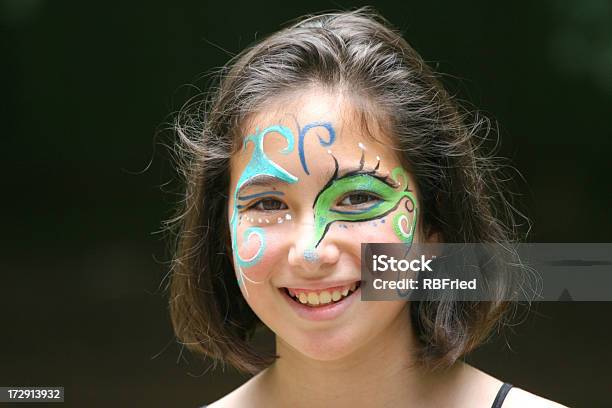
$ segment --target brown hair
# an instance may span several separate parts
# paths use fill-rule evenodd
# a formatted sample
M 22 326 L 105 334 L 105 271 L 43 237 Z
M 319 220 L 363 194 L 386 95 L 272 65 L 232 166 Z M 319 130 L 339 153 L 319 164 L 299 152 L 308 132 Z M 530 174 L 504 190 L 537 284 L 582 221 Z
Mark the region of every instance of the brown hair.
M 504 242 L 514 239 L 514 211 L 506 199 L 492 158 L 482 152 L 482 133 L 488 134 L 488 121 L 465 111 L 454 101 L 416 51 L 383 19 L 368 8 L 350 12 L 340 12 L 311 16 L 266 38 L 233 58 L 219 73 L 217 82 L 201 100 L 187 104 L 177 115 L 175 127 L 178 138 L 175 148 L 179 169 L 185 181 L 184 197 L 178 215 L 168 222 L 176 238 L 170 285 L 170 311 L 177 339 L 193 350 L 253 374 L 272 362 L 274 357 L 261 355 L 248 342 L 259 321 L 241 295 L 227 248 L 230 241 L 227 214 L 230 158 L 241 135 L 240 129 L 248 115 L 258 111 L 266 100 L 295 89 L 316 85 L 332 90 L 351 89 L 365 95 L 392 118 L 387 128 L 396 140 L 395 148 L 414 176 L 420 193 L 421 223 L 429 231 L 438 232 L 444 242 Z M 420 361 L 429 367 L 448 366 L 483 342 L 507 310 L 508 303 L 503 301 L 463 302 L 449 300 L 432 302 L 411 302 L 410 308 L 413 324 L 421 344 L 419 351 Z

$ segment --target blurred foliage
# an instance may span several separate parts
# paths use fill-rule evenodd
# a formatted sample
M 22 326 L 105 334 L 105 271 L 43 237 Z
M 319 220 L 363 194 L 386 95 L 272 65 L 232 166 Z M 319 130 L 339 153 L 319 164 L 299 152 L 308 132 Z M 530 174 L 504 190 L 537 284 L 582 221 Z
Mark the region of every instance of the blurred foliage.
M 223 4 L 188 1 L 169 3 L 44 2 L 40 0 L 2 0 L 4 98 L 2 111 L 4 143 L 5 188 L 12 199 L 4 201 L 5 212 L 15 215 L 7 221 L 9 244 L 35 239 L 38 245 L 46 245 L 50 239 L 59 244 L 95 245 L 97 241 L 120 237 L 141 240 L 158 228 L 160 220 L 170 214 L 175 197 L 162 195 L 159 187 L 174 176 L 154 134 L 172 119 L 170 115 L 195 91 L 186 84 L 207 85 L 196 78 L 225 63 L 232 54 L 299 15 L 318 10 L 337 8 L 338 4 L 322 1 L 288 7 L 263 7 L 249 1 L 229 7 Z M 542 241 L 600 241 L 609 236 L 610 218 L 607 213 L 610 198 L 609 167 L 610 127 L 604 119 L 612 107 L 612 64 L 611 7 L 608 1 L 595 0 L 580 2 L 529 2 L 506 4 L 443 2 L 380 2 L 375 7 L 404 32 L 408 40 L 442 75 L 453 93 L 498 120 L 502 139 L 502 152 L 526 178 L 527 183 L 517 183 L 522 205 L 535 224 L 530 239 Z
M 152 358 L 173 340 L 162 293 L 168 255 L 159 228 L 162 219 L 169 217 L 178 198 L 161 190 L 177 191 L 175 175 L 161 142 L 171 142 L 172 134 L 162 132 L 185 100 L 206 85 L 206 75 L 249 44 L 304 13 L 366 5 L 357 1 L 343 2 L 314 0 L 307 3 L 207 2 L 188 0 L 177 2 L 143 2 L 0 0 L 2 167 L 3 200 L 2 269 L 7 290 L 0 306 L 12 314 L 1 343 L 2 384 L 74 384 L 71 392 L 97 399 L 97 384 L 115 384 L 119 370 L 125 378 L 141 377 L 148 396 L 151 383 L 165 384 L 158 390 L 171 401 L 179 394 L 198 402 L 198 379 L 175 378 L 173 395 L 166 392 L 168 374 L 184 356 L 174 347 L 160 357 L 166 366 Z M 606 0 L 493 2 L 481 0 L 473 2 L 441 1 L 382 1 L 371 4 L 403 31 L 407 39 L 442 76 L 452 93 L 497 120 L 502 142 L 500 154 L 509 158 L 526 182 L 515 176 L 519 205 L 534 222 L 530 240 L 542 242 L 601 242 L 610 241 L 610 167 L 612 88 L 612 5 Z M 597 313 L 568 317 L 558 308 L 562 322 L 533 328 L 521 355 L 498 365 L 495 353 L 481 361 L 498 370 L 495 374 L 534 385 L 533 391 L 565 393 L 566 401 L 596 407 L 609 375 L 597 370 L 594 355 L 553 356 L 567 366 L 538 366 L 550 343 L 574 351 L 575 345 L 559 329 L 582 324 L 584 332 L 599 330 Z M 582 379 L 580 390 L 558 384 L 572 384 L 576 377 Z M 589 341 L 606 341 L 601 331 Z M 590 349 L 599 352 L 606 348 L 594 345 Z

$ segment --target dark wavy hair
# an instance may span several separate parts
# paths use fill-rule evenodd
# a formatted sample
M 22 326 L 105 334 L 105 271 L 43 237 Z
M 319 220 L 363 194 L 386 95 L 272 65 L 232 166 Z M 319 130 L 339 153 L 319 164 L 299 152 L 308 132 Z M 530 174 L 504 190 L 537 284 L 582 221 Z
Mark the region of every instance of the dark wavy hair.
M 228 205 L 230 157 L 241 143 L 242 128 L 248 116 L 261 110 L 267 100 L 307 87 L 319 86 L 330 92 L 345 92 L 371 102 L 377 112 L 385 115 L 384 126 L 395 141 L 394 149 L 414 176 L 419 193 L 420 223 L 426 233 L 436 232 L 444 242 L 505 242 L 515 240 L 515 211 L 506 198 L 497 163 L 482 147 L 491 127 L 488 120 L 463 108 L 449 94 L 429 66 L 389 23 L 370 9 L 309 16 L 242 51 L 218 72 L 217 80 L 202 97 L 188 103 L 179 112 L 174 123 L 177 139 L 174 148 L 180 174 L 184 181 L 183 199 L 178 214 L 166 224 L 172 232 L 174 256 L 171 270 L 169 302 L 171 316 L 177 338 L 190 349 L 245 371 L 256 373 L 275 359 L 254 349 L 249 341 L 260 321 L 241 295 L 232 266 L 227 209 Z M 414 329 L 420 341 L 419 361 L 428 367 L 448 366 L 486 340 L 508 310 L 509 303 L 501 299 L 497 301 L 462 302 L 458 301 L 411 302 L 409 307 Z

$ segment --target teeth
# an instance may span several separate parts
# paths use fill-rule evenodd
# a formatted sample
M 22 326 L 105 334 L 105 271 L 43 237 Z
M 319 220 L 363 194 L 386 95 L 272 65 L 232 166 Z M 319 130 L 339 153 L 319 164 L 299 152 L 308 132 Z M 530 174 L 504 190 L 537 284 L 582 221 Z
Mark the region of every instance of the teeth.
M 317 305 L 320 303 L 319 300 L 319 296 L 315 293 L 311 293 L 308 293 L 308 303 L 312 305 Z
M 338 301 L 347 296 L 356 290 L 358 283 L 354 283 L 343 289 L 336 289 L 332 291 L 326 290 L 319 292 L 297 292 L 287 287 L 288 294 L 293 297 L 302 304 L 307 304 L 311 306 L 323 305 Z
M 327 291 L 324 291 L 319 294 L 319 300 L 321 304 L 326 304 L 331 302 L 332 298 L 331 294 Z

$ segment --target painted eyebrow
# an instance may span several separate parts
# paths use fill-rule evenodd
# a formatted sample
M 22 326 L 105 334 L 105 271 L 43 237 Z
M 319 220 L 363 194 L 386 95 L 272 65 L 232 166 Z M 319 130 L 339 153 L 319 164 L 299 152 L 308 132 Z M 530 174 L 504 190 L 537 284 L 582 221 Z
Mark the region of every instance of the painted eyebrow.
M 241 192 L 249 188 L 258 186 L 262 186 L 269 187 L 278 184 L 278 183 L 289 184 L 288 182 L 279 178 L 270 175 L 262 174 L 263 175 L 258 175 L 248 179 L 239 187 L 238 194 L 241 197 L 250 197 L 248 196 L 242 196 Z
M 328 182 L 355 175 L 368 175 L 378 179 L 393 188 L 397 188 L 401 185 L 387 175 L 383 174 L 378 171 L 378 166 L 375 168 L 364 168 L 360 166 L 358 167 L 343 168 L 339 170 L 330 171 L 323 175 L 322 180 Z M 249 199 L 256 195 L 241 195 L 241 192 L 252 187 L 269 187 L 279 183 L 288 184 L 285 180 L 269 175 L 258 175 L 246 180 L 239 188 L 238 195 L 238 199 L 243 200 Z M 261 193 L 261 195 L 266 194 L 274 194 L 281 195 L 284 193 L 276 191 L 277 192 L 271 192 Z
M 389 186 L 393 188 L 397 188 L 401 185 L 386 174 L 382 174 L 377 168 L 349 167 L 351 168 L 345 168 L 339 169 L 333 180 L 337 180 L 348 177 L 358 175 L 366 175 L 371 176 L 383 182 Z M 326 174 L 326 180 L 330 180 L 333 176 L 333 171 Z
M 284 193 L 279 191 L 273 190 L 269 191 L 267 191 L 259 193 L 257 193 L 249 195 L 242 196 L 238 196 L 238 200 L 248 200 L 250 199 L 268 195 L 284 195 Z

